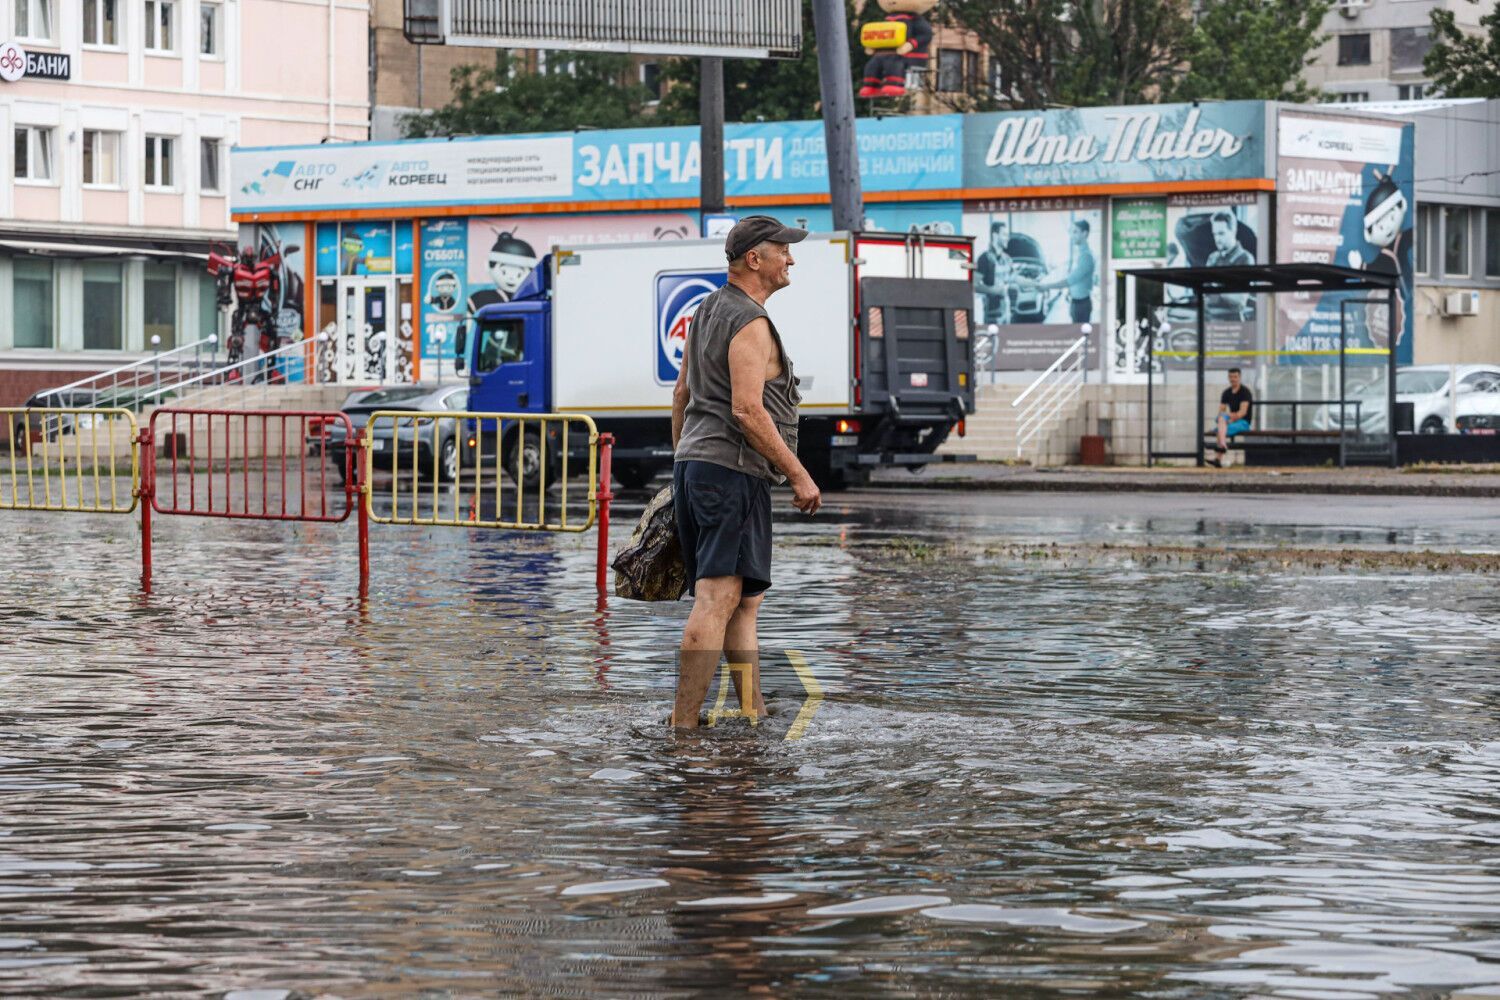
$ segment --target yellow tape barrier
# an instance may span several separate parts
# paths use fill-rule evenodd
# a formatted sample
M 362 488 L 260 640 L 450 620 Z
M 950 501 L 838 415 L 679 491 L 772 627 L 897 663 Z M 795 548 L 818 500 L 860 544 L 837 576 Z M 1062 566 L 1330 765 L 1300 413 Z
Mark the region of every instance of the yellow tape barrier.
M 591 417 L 579 414 L 534 414 L 384 410 L 370 415 L 360 461 L 363 500 L 371 521 L 384 524 L 532 530 L 582 533 L 593 525 L 598 511 L 599 434 Z M 570 510 L 570 494 L 577 499 L 577 488 L 570 480 L 587 465 L 587 506 L 584 512 Z M 376 490 L 372 475 L 376 469 L 391 472 L 389 483 Z M 587 461 L 574 460 L 570 452 L 586 443 Z M 548 488 L 557 484 L 557 496 Z
M 136 419 L 132 412 L 119 408 L 18 407 L 0 409 L 7 426 L 9 468 L 0 473 L 0 509 L 128 514 L 137 509 L 140 485 L 140 459 Z M 128 485 L 119 481 L 128 474 Z

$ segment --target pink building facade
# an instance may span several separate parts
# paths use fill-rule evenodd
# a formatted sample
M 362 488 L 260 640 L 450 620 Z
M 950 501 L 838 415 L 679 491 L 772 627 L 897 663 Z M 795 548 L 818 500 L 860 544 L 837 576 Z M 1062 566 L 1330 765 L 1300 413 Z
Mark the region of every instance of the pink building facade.
M 369 12 L 368 0 L 7 0 L 0 4 L 0 206 L 0 405 L 14 405 L 36 390 L 219 332 L 221 323 L 205 261 L 210 248 L 229 249 L 237 237 L 229 215 L 230 147 L 363 140 L 369 136 Z

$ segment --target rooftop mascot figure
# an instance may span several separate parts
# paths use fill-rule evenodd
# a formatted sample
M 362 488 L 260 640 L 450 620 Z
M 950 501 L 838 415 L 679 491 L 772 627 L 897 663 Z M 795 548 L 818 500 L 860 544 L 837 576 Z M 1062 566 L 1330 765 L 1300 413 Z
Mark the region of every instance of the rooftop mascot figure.
M 925 68 L 933 35 L 932 27 L 924 16 L 936 6 L 936 0 L 877 0 L 879 7 L 887 16 L 885 20 L 862 25 L 861 42 L 868 57 L 864 72 L 863 84 L 857 95 L 862 98 L 899 97 L 906 95 L 906 81 L 908 70 Z

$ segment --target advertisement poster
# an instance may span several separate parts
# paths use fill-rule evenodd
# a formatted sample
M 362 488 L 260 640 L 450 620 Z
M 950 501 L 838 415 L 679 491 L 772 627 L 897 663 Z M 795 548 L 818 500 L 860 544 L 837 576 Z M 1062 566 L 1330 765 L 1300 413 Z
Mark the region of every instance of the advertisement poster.
M 1258 178 L 1267 176 L 1263 141 L 1265 105 L 1254 100 L 1211 103 L 1047 110 L 978 114 L 963 116 L 963 187 L 994 188 L 1058 185 L 1143 183 Z
M 420 306 L 421 352 L 424 359 L 453 358 L 459 325 L 467 313 L 467 283 L 468 219 L 440 219 L 424 221 L 421 225 L 421 275 Z
M 1277 201 L 1277 255 L 1279 261 L 1326 263 L 1396 276 L 1400 280 L 1395 318 L 1383 304 L 1352 304 L 1347 310 L 1347 346 L 1357 348 L 1395 349 L 1398 365 L 1412 362 L 1413 241 L 1413 127 L 1402 123 L 1282 113 L 1278 122 Z M 1277 335 L 1283 352 L 1338 351 L 1340 335 L 1340 302 L 1380 296 L 1384 293 L 1295 293 L 1278 297 Z M 1328 356 L 1313 354 L 1299 360 L 1295 355 L 1282 357 L 1284 363 L 1327 364 Z
M 1111 268 L 1128 272 L 1142 268 L 1240 266 L 1265 262 L 1259 196 L 1248 193 L 1178 194 L 1161 199 L 1116 199 L 1112 205 Z M 1158 363 L 1171 367 L 1196 367 L 1197 333 L 1196 297 L 1190 289 L 1135 280 L 1133 297 L 1122 284 L 1117 302 L 1110 365 L 1114 375 L 1145 373 L 1151 361 L 1153 336 Z M 1249 367 L 1257 364 L 1259 333 L 1264 320 L 1254 295 L 1209 295 L 1205 305 L 1205 337 L 1208 368 Z M 1157 245 L 1154 223 L 1148 238 L 1139 232 L 1160 214 L 1161 242 Z M 1122 214 L 1126 216 L 1126 239 L 1119 228 Z M 1126 298 L 1135 305 L 1129 312 Z
M 262 307 L 270 318 L 276 341 L 268 339 L 263 343 L 245 343 L 244 356 L 249 357 L 304 338 L 303 318 L 305 307 L 304 273 L 306 265 L 304 224 L 297 222 L 245 225 L 240 228 L 240 245 L 251 247 L 258 261 L 271 263 L 274 278 L 262 301 Z M 303 378 L 301 358 L 291 358 L 284 363 L 285 375 L 290 381 L 299 381 Z
M 466 285 L 470 313 L 492 303 L 509 301 L 537 263 L 555 245 L 617 243 L 696 239 L 699 225 L 695 214 L 684 213 L 613 214 L 480 217 L 468 220 Z
M 1103 203 L 1099 199 L 1057 198 L 965 203 L 963 232 L 976 237 L 975 318 L 980 324 L 997 326 L 993 366 L 997 370 L 1044 370 L 1085 331 L 1091 333 L 1090 352 L 1096 352 L 1101 301 Z

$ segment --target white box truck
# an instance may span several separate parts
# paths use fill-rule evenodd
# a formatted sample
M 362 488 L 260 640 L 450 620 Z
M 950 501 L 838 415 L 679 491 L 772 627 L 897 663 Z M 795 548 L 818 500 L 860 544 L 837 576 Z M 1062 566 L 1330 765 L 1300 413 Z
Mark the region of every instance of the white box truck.
M 972 243 L 968 238 L 879 233 L 811 235 L 793 248 L 791 284 L 768 299 L 767 308 L 798 371 L 802 393 L 799 456 L 821 487 L 837 489 L 860 483 L 876 465 L 916 466 L 965 458 L 933 452 L 973 410 Z M 703 299 L 727 280 L 722 240 L 555 246 L 509 302 L 483 306 L 460 336 L 458 354 L 470 377 L 470 410 L 485 412 L 574 412 L 587 414 L 615 437 L 614 472 L 623 484 L 637 487 L 671 466 L 670 400 L 694 312 Z M 484 455 L 501 448 L 509 466 L 513 448 L 540 448 L 541 442 L 484 441 Z

